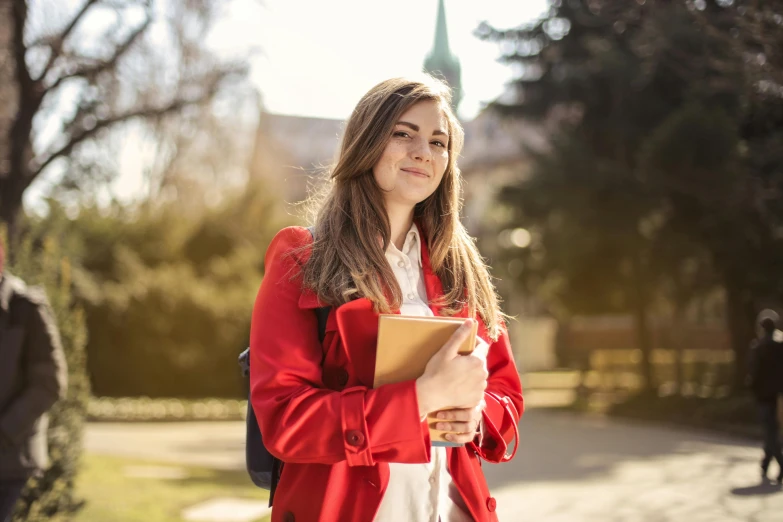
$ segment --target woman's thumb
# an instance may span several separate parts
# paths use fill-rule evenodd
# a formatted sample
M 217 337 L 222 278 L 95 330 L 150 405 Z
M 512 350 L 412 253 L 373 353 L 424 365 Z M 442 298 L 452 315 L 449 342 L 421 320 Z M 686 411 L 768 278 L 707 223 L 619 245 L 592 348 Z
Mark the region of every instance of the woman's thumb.
M 453 359 L 459 355 L 459 349 L 462 347 L 466 340 L 470 338 L 472 333 L 474 323 L 474 319 L 467 319 L 454 333 L 438 352 L 439 357 L 445 360 Z

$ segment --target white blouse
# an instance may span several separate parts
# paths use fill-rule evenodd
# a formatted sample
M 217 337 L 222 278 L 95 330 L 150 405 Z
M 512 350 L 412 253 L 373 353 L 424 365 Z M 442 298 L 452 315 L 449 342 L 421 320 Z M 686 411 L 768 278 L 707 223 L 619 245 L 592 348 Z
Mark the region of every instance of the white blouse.
M 448 471 L 446 447 L 432 447 L 430 462 L 418 464 L 398 463 L 390 463 L 390 472 L 389 483 L 375 517 L 374 522 L 472 522 L 472 518 Z M 421 239 L 417 226 L 413 224 L 407 235 L 401 252 L 392 242 L 386 252 L 386 257 L 392 268 L 402 291 L 403 301 L 400 312 L 405 315 L 434 316 L 428 305 L 421 258 Z

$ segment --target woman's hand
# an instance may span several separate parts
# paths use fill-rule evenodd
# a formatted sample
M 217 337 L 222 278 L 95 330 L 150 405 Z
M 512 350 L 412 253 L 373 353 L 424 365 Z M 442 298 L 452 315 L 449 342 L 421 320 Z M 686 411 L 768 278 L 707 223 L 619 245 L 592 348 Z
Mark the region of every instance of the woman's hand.
M 449 441 L 464 444 L 473 440 L 478 432 L 479 425 L 482 419 L 482 412 L 486 403 L 482 400 L 480 404 L 473 408 L 447 410 L 438 412 L 435 417 L 438 421 L 435 426 L 436 429 L 443 431 L 450 432 L 443 436 Z
M 471 409 L 481 404 L 486 387 L 488 374 L 485 360 L 476 356 L 463 356 L 458 353 L 459 348 L 470 335 L 474 323 L 474 319 L 467 319 L 447 342 L 429 361 L 422 376 L 416 380 L 416 388 L 420 411 L 422 417 L 433 411 L 452 409 Z
M 443 436 L 449 441 L 463 444 L 472 441 L 478 432 L 479 425 L 482 419 L 482 412 L 486 404 L 482 397 L 482 401 L 476 407 L 441 411 L 434 416 L 439 422 L 437 422 L 435 428 L 442 431 L 451 432 Z M 487 368 L 486 363 L 490 344 L 477 336 L 475 348 L 471 355 L 481 360 L 485 369 Z

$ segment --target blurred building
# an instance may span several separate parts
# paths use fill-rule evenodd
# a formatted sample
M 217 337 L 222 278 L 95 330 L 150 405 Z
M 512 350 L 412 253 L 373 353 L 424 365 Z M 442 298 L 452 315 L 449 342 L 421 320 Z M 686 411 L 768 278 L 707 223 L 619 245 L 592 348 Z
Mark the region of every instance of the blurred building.
M 504 118 L 491 109 L 484 109 L 473 120 L 463 123 L 465 134 L 465 145 L 458 162 L 465 181 L 465 197 L 464 222 L 473 235 L 482 237 L 490 233 L 498 234 L 497 223 L 502 216 L 493 216 L 490 210 L 491 205 L 501 187 L 516 180 L 528 177 L 530 165 L 530 151 L 541 149 L 546 145 L 545 134 L 537 124 L 516 118 L 512 119 Z
M 484 110 L 472 120 L 462 122 L 465 133 L 465 145 L 458 162 L 465 180 L 465 223 L 474 235 L 483 235 L 485 227 L 493 228 L 491 222 L 483 219 L 498 189 L 510 181 L 526 176 L 529 168 L 529 149 L 537 149 L 545 145 L 544 134 L 537 126 L 517 119 L 504 119 L 491 110 Z M 306 199 L 310 185 L 322 181 L 321 176 L 335 160 L 345 122 L 341 120 L 277 114 L 263 112 L 261 116 L 257 132 L 251 170 L 254 175 L 266 177 L 279 191 L 287 202 L 292 203 Z
M 251 160 L 251 175 L 262 176 L 283 196 L 286 202 L 295 203 L 305 199 L 312 184 L 320 182 L 322 174 L 335 159 L 344 127 L 343 120 L 275 114 L 263 112 L 260 117 L 253 156 Z

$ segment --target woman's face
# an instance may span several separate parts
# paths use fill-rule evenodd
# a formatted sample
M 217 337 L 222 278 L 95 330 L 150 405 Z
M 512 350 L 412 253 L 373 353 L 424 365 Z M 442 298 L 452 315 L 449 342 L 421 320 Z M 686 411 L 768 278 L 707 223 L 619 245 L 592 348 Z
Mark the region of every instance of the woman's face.
M 384 192 L 384 197 L 387 208 L 391 205 L 405 205 L 411 208 L 434 193 L 442 179 L 448 163 L 448 121 L 437 101 L 423 101 L 417 103 L 404 112 L 394 126 L 393 134 L 373 170 L 374 178 Z

